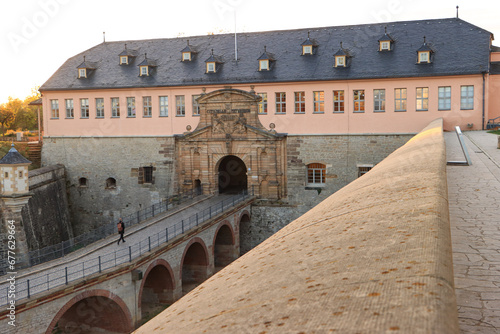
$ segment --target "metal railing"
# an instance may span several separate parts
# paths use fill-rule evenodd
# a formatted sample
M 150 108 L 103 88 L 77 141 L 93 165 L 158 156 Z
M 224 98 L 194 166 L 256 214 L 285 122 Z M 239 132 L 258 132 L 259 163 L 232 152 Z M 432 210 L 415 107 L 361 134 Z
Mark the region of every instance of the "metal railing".
M 155 249 L 163 244 L 167 243 L 178 235 L 185 233 L 206 221 L 232 207 L 249 197 L 248 191 L 246 191 L 222 200 L 202 210 L 186 219 L 180 221 L 160 232 L 151 235 L 134 245 L 107 253 L 88 260 L 66 266 L 62 269 L 41 275 L 35 278 L 27 279 L 18 279 L 16 282 L 16 293 L 15 300 L 17 301 L 25 298 L 29 298 L 34 295 L 63 285 L 67 285 L 71 282 L 115 267 L 124 263 L 131 262 L 145 253 Z M 7 286 L 0 288 L 0 306 L 7 305 L 8 301 L 8 283 Z
M 34 266 L 46 262 L 63 257 L 72 252 L 85 247 L 97 241 L 104 239 L 109 236 L 116 233 L 116 226 L 118 219 L 90 231 L 82 234 L 57 244 L 45 247 L 41 249 L 35 250 L 29 252 L 30 266 Z M 126 227 L 129 228 L 145 220 L 172 209 L 175 206 L 180 204 L 187 199 L 191 199 L 203 193 L 199 188 L 198 189 L 190 190 L 183 193 L 174 195 L 164 199 L 160 202 L 131 214 L 122 217 Z M 0 261 L 0 275 L 4 275 L 7 267 L 6 259 L 3 255 Z M 16 269 L 22 269 L 28 267 L 18 265 Z
M 500 115 L 499 117 L 493 118 L 488 120 L 486 127 L 487 130 L 493 129 L 497 127 L 500 127 L 500 121 L 496 121 L 499 119 L 500 119 Z

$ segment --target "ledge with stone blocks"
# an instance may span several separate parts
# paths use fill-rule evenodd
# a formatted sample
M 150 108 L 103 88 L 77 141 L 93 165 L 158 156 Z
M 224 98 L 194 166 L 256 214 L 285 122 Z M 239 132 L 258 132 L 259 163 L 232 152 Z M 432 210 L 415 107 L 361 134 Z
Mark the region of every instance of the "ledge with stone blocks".
M 458 318 L 454 288 L 446 177 L 445 145 L 442 132 L 444 122 L 440 119 L 433 122 L 365 175 L 340 190 L 206 281 L 139 329 L 135 333 L 203 333 L 282 333 L 295 332 L 318 333 L 458 333 Z

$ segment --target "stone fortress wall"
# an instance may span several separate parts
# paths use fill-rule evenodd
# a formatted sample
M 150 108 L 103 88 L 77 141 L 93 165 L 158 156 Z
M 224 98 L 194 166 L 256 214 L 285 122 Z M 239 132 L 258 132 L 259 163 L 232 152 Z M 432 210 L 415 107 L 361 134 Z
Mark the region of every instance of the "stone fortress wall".
M 176 181 L 175 141 L 173 137 L 127 138 L 49 138 L 43 142 L 43 165 L 63 164 L 66 169 L 69 209 L 75 236 L 83 233 L 119 217 L 131 214 L 177 192 L 179 187 Z M 252 208 L 252 221 L 248 247 L 252 248 L 281 228 L 319 203 L 330 195 L 357 178 L 359 165 L 375 165 L 408 140 L 412 135 L 334 135 L 312 136 L 290 136 L 286 138 L 287 158 L 287 197 L 276 200 L 268 200 L 264 198 Z M 306 163 L 319 162 L 326 165 L 326 184 L 321 190 L 306 187 Z M 154 183 L 142 185 L 138 169 L 143 166 L 154 166 Z M 105 181 L 109 178 L 116 179 L 116 186 L 108 188 Z M 88 180 L 85 186 L 78 184 L 83 176 Z

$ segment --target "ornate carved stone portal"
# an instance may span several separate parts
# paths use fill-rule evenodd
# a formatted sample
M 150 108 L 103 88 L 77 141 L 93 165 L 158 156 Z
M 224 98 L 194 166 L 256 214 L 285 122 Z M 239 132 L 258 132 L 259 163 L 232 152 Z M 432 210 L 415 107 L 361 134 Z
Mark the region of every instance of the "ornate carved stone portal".
M 195 130 L 176 136 L 177 176 L 181 190 L 197 189 L 201 186 L 204 193 L 234 193 L 245 189 L 262 198 L 278 199 L 286 196 L 286 135 L 277 133 L 273 129 L 267 130 L 261 123 L 258 117 L 258 104 L 260 97 L 252 92 L 232 89 L 221 89 L 201 96 L 198 100 L 200 107 L 200 122 Z

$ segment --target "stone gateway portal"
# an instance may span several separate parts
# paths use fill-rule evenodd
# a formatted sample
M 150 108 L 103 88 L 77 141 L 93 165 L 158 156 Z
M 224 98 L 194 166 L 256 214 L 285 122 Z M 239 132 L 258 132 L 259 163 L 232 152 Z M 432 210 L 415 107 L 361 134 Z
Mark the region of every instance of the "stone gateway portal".
M 226 156 L 220 161 L 218 169 L 219 173 L 218 182 L 218 189 L 220 194 L 225 193 L 233 194 L 242 192 L 247 190 L 247 174 L 246 167 L 244 163 L 240 158 L 233 156 Z
M 272 129 L 268 130 L 260 122 L 257 111 L 260 98 L 253 91 L 249 92 L 233 89 L 221 89 L 201 96 L 198 100 L 200 107 L 200 122 L 195 130 L 176 136 L 176 151 L 177 175 L 181 191 L 201 188 L 204 193 L 232 193 L 248 189 L 261 198 L 278 199 L 286 196 L 286 135 L 277 133 Z

